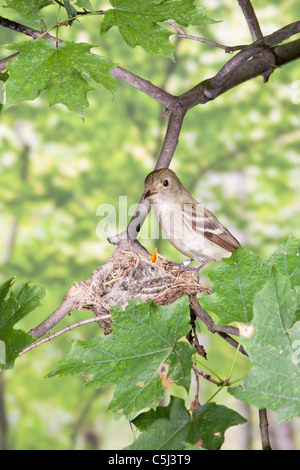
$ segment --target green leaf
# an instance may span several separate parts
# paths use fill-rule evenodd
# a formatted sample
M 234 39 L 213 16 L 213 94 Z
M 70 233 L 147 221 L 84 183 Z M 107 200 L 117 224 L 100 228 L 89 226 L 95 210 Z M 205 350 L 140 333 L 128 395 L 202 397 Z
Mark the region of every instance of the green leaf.
M 207 449 L 219 449 L 224 441 L 224 433 L 229 427 L 247 422 L 243 417 L 234 411 L 226 407 L 211 403 L 201 406 L 191 415 L 186 408 L 182 399 L 171 397 L 169 405 L 165 407 L 158 406 L 156 410 L 151 410 L 143 413 L 132 421 L 142 433 L 135 442 L 126 448 L 128 450 L 180 450 L 185 448 L 187 444 L 196 445 L 198 444 Z
M 274 253 L 271 257 L 266 260 L 266 262 L 270 263 L 270 270 L 274 265 L 279 273 L 287 275 L 290 281 L 290 286 L 294 288 L 297 296 L 296 319 L 299 320 L 300 318 L 300 239 L 294 239 L 291 235 L 286 242 L 280 245 L 278 249 Z
M 212 311 L 219 316 L 219 322 L 225 324 L 234 321 L 238 321 L 246 323 L 251 321 L 253 314 L 252 310 L 253 306 L 253 300 L 255 293 L 259 291 L 264 284 L 269 275 L 269 266 L 258 256 L 252 252 L 244 250 L 236 250 L 230 258 L 224 258 L 214 270 L 209 273 L 209 276 L 213 290 L 212 294 L 201 298 L 201 305 L 204 309 Z
M 0 284 L 0 305 L 1 305 L 8 293 L 15 280 L 15 278 L 13 277 L 4 282 L 5 283 Z
M 40 301 L 45 295 L 45 288 L 36 285 L 30 286 L 28 282 L 12 288 L 14 277 L 0 285 L 0 341 L 5 344 L 5 349 L 2 348 L 2 357 L 5 352 L 5 361 L 1 364 L 1 368 L 9 368 L 13 367 L 15 359 L 24 348 L 33 342 L 34 338 L 30 334 L 26 333 L 19 329 L 14 328 L 15 324 L 40 305 Z
M 94 11 L 94 9 L 90 1 L 88 0 L 76 0 L 75 2 L 77 7 L 82 8 L 89 11 Z
M 194 25 L 203 26 L 204 24 L 214 22 L 205 13 L 205 9 L 194 6 L 194 0 L 164 0 L 160 1 L 156 0 L 145 1 L 135 0 L 111 0 L 110 3 L 114 8 L 106 11 L 101 26 L 100 33 L 104 35 L 112 26 L 117 26 L 122 36 L 129 46 L 133 48 L 140 44 L 149 55 L 161 54 L 172 58 L 174 47 L 169 41 L 169 37 L 172 33 L 157 23 L 159 23 L 169 20 L 173 20 L 179 24 L 184 25 Z
M 182 298 L 169 306 L 161 307 L 152 302 L 142 303 L 131 301 L 125 311 L 118 308 L 114 310 L 113 332 L 109 336 L 95 338 L 87 341 L 78 341 L 74 344 L 70 353 L 62 360 L 58 364 L 49 375 L 83 374 L 87 377 L 89 385 L 99 387 L 112 383 L 116 384 L 114 396 L 110 404 L 110 409 L 117 413 L 127 415 L 132 419 L 142 408 L 156 406 L 163 396 L 163 388 L 174 382 L 188 390 L 190 385 L 190 374 L 194 349 L 188 344 L 179 340 L 188 333 L 190 320 L 188 302 L 188 298 Z
M 294 238 L 290 236 L 287 242 L 283 243 L 279 247 L 274 253 L 267 261 L 272 265 L 274 265 L 279 272 L 288 276 L 290 280 L 291 288 L 297 285 L 300 286 L 300 240 Z
M 63 0 L 64 7 L 66 10 L 67 14 L 69 18 L 73 18 L 77 16 L 77 11 L 74 7 L 74 6 L 69 3 L 71 2 L 67 0 Z
M 26 20 L 36 23 L 38 23 L 42 16 L 41 9 L 47 6 L 55 3 L 55 1 L 53 0 L 6 0 L 7 7 L 13 8 L 18 11 L 19 14 Z
M 296 311 L 295 316 L 296 314 L 296 320 L 300 320 L 300 286 L 295 286 L 295 288 L 294 288 L 297 298 L 297 304 Z
M 10 77 L 6 84 L 6 97 L 8 107 L 24 100 L 34 100 L 44 89 L 47 93 L 50 106 L 60 102 L 81 116 L 88 104 L 86 97 L 87 92 L 93 89 L 84 76 L 88 75 L 98 83 L 100 83 L 109 90 L 113 92 L 115 85 L 115 80 L 110 74 L 108 70 L 114 66 L 109 60 L 89 52 L 92 45 L 81 43 L 64 42 L 56 46 L 50 42 L 43 39 L 13 44 L 8 48 L 20 51 L 20 54 L 10 61 L 8 68 L 10 72 Z
M 219 323 L 228 323 L 233 321 L 237 321 L 247 323 L 251 321 L 253 314 L 253 301 L 255 295 L 262 287 L 269 278 L 274 267 L 280 272 L 287 275 L 290 281 L 291 288 L 300 284 L 300 241 L 290 237 L 287 242 L 282 244 L 274 253 L 271 257 L 264 259 L 259 258 L 256 254 L 245 250 L 238 250 L 234 252 L 230 258 L 223 259 L 215 269 L 209 273 L 209 276 L 213 290 L 212 295 L 201 297 L 201 304 L 204 309 L 212 311 L 219 316 Z M 298 309 L 300 306 L 300 299 L 298 303 Z
M 293 325 L 295 318 L 295 311 L 297 304 L 297 297 L 295 291 L 290 288 L 289 277 L 279 273 L 273 268 L 270 279 L 255 297 L 254 302 L 254 315 L 253 322 L 254 332 L 250 338 L 243 338 L 242 342 L 254 366 L 244 380 L 243 385 L 235 388 L 230 388 L 230 393 L 236 397 L 252 404 L 258 408 L 268 408 L 277 412 L 277 421 L 289 420 L 294 416 L 300 416 L 300 326 L 298 322 Z

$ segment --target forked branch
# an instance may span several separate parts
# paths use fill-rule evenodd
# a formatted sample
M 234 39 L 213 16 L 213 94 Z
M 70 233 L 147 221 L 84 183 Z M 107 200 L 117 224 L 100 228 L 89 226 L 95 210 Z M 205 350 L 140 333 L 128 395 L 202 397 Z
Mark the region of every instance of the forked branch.
M 187 111 L 193 107 L 215 99 L 230 89 L 262 74 L 266 80 L 274 69 L 300 57 L 300 39 L 288 43 L 280 44 L 294 35 L 300 32 L 300 20 L 282 28 L 267 36 L 263 37 L 256 15 L 249 0 L 238 0 L 247 22 L 253 40 L 252 44 L 241 46 L 225 46 L 200 38 L 189 36 L 177 25 L 172 24 L 180 37 L 197 40 L 215 47 L 220 47 L 227 52 L 233 52 L 239 50 L 221 69 L 216 75 L 199 83 L 191 89 L 179 96 L 174 96 L 146 80 L 119 66 L 115 67 L 110 70 L 111 75 L 125 82 L 146 94 L 164 106 L 165 110 L 163 114 L 168 116 L 168 124 L 163 144 L 155 168 L 165 168 L 169 166 L 178 144 L 183 121 Z M 110 257 L 104 265 L 99 267 L 88 279 L 79 284 L 75 283 L 68 292 L 64 301 L 43 323 L 30 331 L 37 338 L 41 337 L 57 324 L 63 317 L 74 309 L 89 308 L 82 301 L 81 295 L 86 286 L 94 283 L 97 287 L 101 282 L 115 267 L 114 261 Z M 126 230 L 120 234 L 110 238 L 109 242 L 118 246 L 118 250 L 132 251 L 139 254 L 148 255 L 147 251 L 137 240 L 138 233 L 150 209 L 150 205 L 142 196 L 139 205 Z M 215 332 L 236 348 L 240 345 L 229 335 L 238 335 L 238 330 L 230 326 L 216 326 L 207 313 L 201 307 L 197 299 L 191 297 L 190 307 L 192 312 L 203 321 L 211 332 Z M 38 31 L 0 16 L 0 25 L 30 36 L 34 39 L 41 37 L 57 44 L 57 38 L 44 31 Z M 17 53 L 0 60 L 0 70 L 4 70 L 9 62 Z M 239 347 L 240 352 L 246 354 L 243 349 Z

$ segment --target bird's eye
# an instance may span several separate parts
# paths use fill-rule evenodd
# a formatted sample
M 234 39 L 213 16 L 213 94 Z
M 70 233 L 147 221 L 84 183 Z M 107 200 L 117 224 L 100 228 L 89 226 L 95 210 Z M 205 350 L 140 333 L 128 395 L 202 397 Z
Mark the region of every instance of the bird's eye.
M 169 186 L 169 182 L 166 178 L 166 180 L 164 180 L 163 185 L 164 187 L 168 187 Z
M 151 266 L 150 269 L 149 275 L 153 277 L 155 276 L 155 270 L 154 266 Z

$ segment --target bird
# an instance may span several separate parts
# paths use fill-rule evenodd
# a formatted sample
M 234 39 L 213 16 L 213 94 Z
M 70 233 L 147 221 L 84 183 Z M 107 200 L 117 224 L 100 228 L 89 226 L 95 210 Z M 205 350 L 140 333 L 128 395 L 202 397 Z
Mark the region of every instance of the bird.
M 200 269 L 210 262 L 215 261 L 219 262 L 223 258 L 230 257 L 233 251 L 243 248 L 238 240 L 234 237 L 226 227 L 221 224 L 215 215 L 193 197 L 183 185 L 175 172 L 168 168 L 163 168 L 151 172 L 145 179 L 145 184 L 144 199 L 149 201 L 154 210 L 156 216 L 163 232 L 170 243 L 180 252 L 189 258 L 189 263 L 193 260 L 201 265 L 197 268 L 189 268 L 197 271 L 197 278 Z

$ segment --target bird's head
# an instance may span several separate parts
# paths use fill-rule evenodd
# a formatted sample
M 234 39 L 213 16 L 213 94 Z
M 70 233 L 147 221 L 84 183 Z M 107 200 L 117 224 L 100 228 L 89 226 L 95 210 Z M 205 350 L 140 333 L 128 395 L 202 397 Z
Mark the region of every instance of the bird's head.
M 176 196 L 181 193 L 182 185 L 179 179 L 173 171 L 167 168 L 155 170 L 148 175 L 145 180 L 145 188 L 144 199 L 148 199 L 150 203 L 159 203 L 171 199 L 176 201 Z

